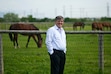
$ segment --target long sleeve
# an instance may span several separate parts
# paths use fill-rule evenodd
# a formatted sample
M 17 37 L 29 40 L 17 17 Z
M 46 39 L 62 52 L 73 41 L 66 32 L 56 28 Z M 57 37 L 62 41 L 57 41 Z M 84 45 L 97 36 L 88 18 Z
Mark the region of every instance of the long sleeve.
M 53 48 L 52 41 L 53 35 L 52 30 L 49 29 L 47 32 L 46 37 L 46 45 L 49 53 L 52 54 L 53 54 Z

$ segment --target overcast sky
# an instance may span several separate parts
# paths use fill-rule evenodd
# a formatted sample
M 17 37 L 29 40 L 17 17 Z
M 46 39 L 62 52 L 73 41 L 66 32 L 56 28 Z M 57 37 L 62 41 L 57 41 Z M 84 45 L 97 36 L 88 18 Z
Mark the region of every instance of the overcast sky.
M 13 12 L 19 14 L 19 16 L 26 16 L 31 14 L 32 15 L 35 17 L 43 18 L 44 17 L 53 18 L 57 15 L 61 15 L 65 17 L 81 18 L 86 17 L 102 17 L 107 16 L 107 5 L 109 5 L 109 13 L 110 15 L 108 16 L 111 16 L 111 0 L 0 0 L 0 12 Z

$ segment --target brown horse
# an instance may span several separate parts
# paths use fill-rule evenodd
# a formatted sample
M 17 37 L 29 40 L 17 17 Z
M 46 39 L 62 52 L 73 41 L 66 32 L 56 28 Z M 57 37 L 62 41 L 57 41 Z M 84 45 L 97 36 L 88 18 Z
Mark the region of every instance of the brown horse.
M 83 22 L 75 22 L 73 25 L 73 30 L 77 30 L 77 26 L 81 27 L 79 28 L 81 29 L 79 30 L 84 29 L 85 25 Z
M 32 24 L 20 23 L 14 23 L 16 24 L 12 24 L 9 29 L 10 30 L 38 30 L 36 31 L 40 30 Z M 21 33 L 21 35 L 23 35 L 28 36 L 28 40 L 26 46 L 27 47 L 28 47 L 28 43 L 29 43 L 31 36 L 33 38 L 36 43 L 39 49 L 40 48 L 42 47 L 42 39 L 41 34 L 27 34 L 23 33 L 25 34 Z M 18 42 L 17 38 L 18 40 L 18 33 L 9 33 L 10 40 L 13 41 L 14 46 L 16 49 L 16 46 L 19 47 Z M 38 39 L 38 42 L 35 37 L 36 35 Z
M 106 27 L 107 31 L 109 28 L 111 31 L 111 24 L 108 22 L 104 22 L 102 23 L 104 31 Z
M 93 22 L 92 25 L 92 30 L 101 30 L 102 31 L 103 30 L 103 26 L 102 23 L 98 22 Z

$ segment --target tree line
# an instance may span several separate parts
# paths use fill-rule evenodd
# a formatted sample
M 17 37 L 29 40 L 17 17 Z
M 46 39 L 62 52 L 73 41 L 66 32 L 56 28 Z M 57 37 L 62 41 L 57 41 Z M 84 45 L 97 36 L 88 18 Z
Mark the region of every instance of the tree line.
M 11 13 L 7 13 L 2 16 L 4 17 L 0 17 L 0 22 L 53 22 L 54 20 L 55 19 L 45 17 L 43 18 L 36 18 L 31 15 L 27 15 L 27 17 L 21 17 L 21 18 L 17 15 L 19 14 Z M 73 22 L 77 21 L 75 22 L 79 21 L 83 22 L 87 22 L 90 21 L 88 22 L 93 21 L 110 21 L 111 19 L 111 17 L 107 17 L 95 18 L 71 18 L 67 17 L 63 20 L 66 22 Z

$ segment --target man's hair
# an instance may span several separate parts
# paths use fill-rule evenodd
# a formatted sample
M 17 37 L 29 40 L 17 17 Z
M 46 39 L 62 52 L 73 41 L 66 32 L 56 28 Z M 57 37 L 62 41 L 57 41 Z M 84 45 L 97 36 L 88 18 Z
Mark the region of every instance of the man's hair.
M 65 19 L 61 16 L 56 16 L 55 19 L 55 21 L 63 19 L 63 20 Z

